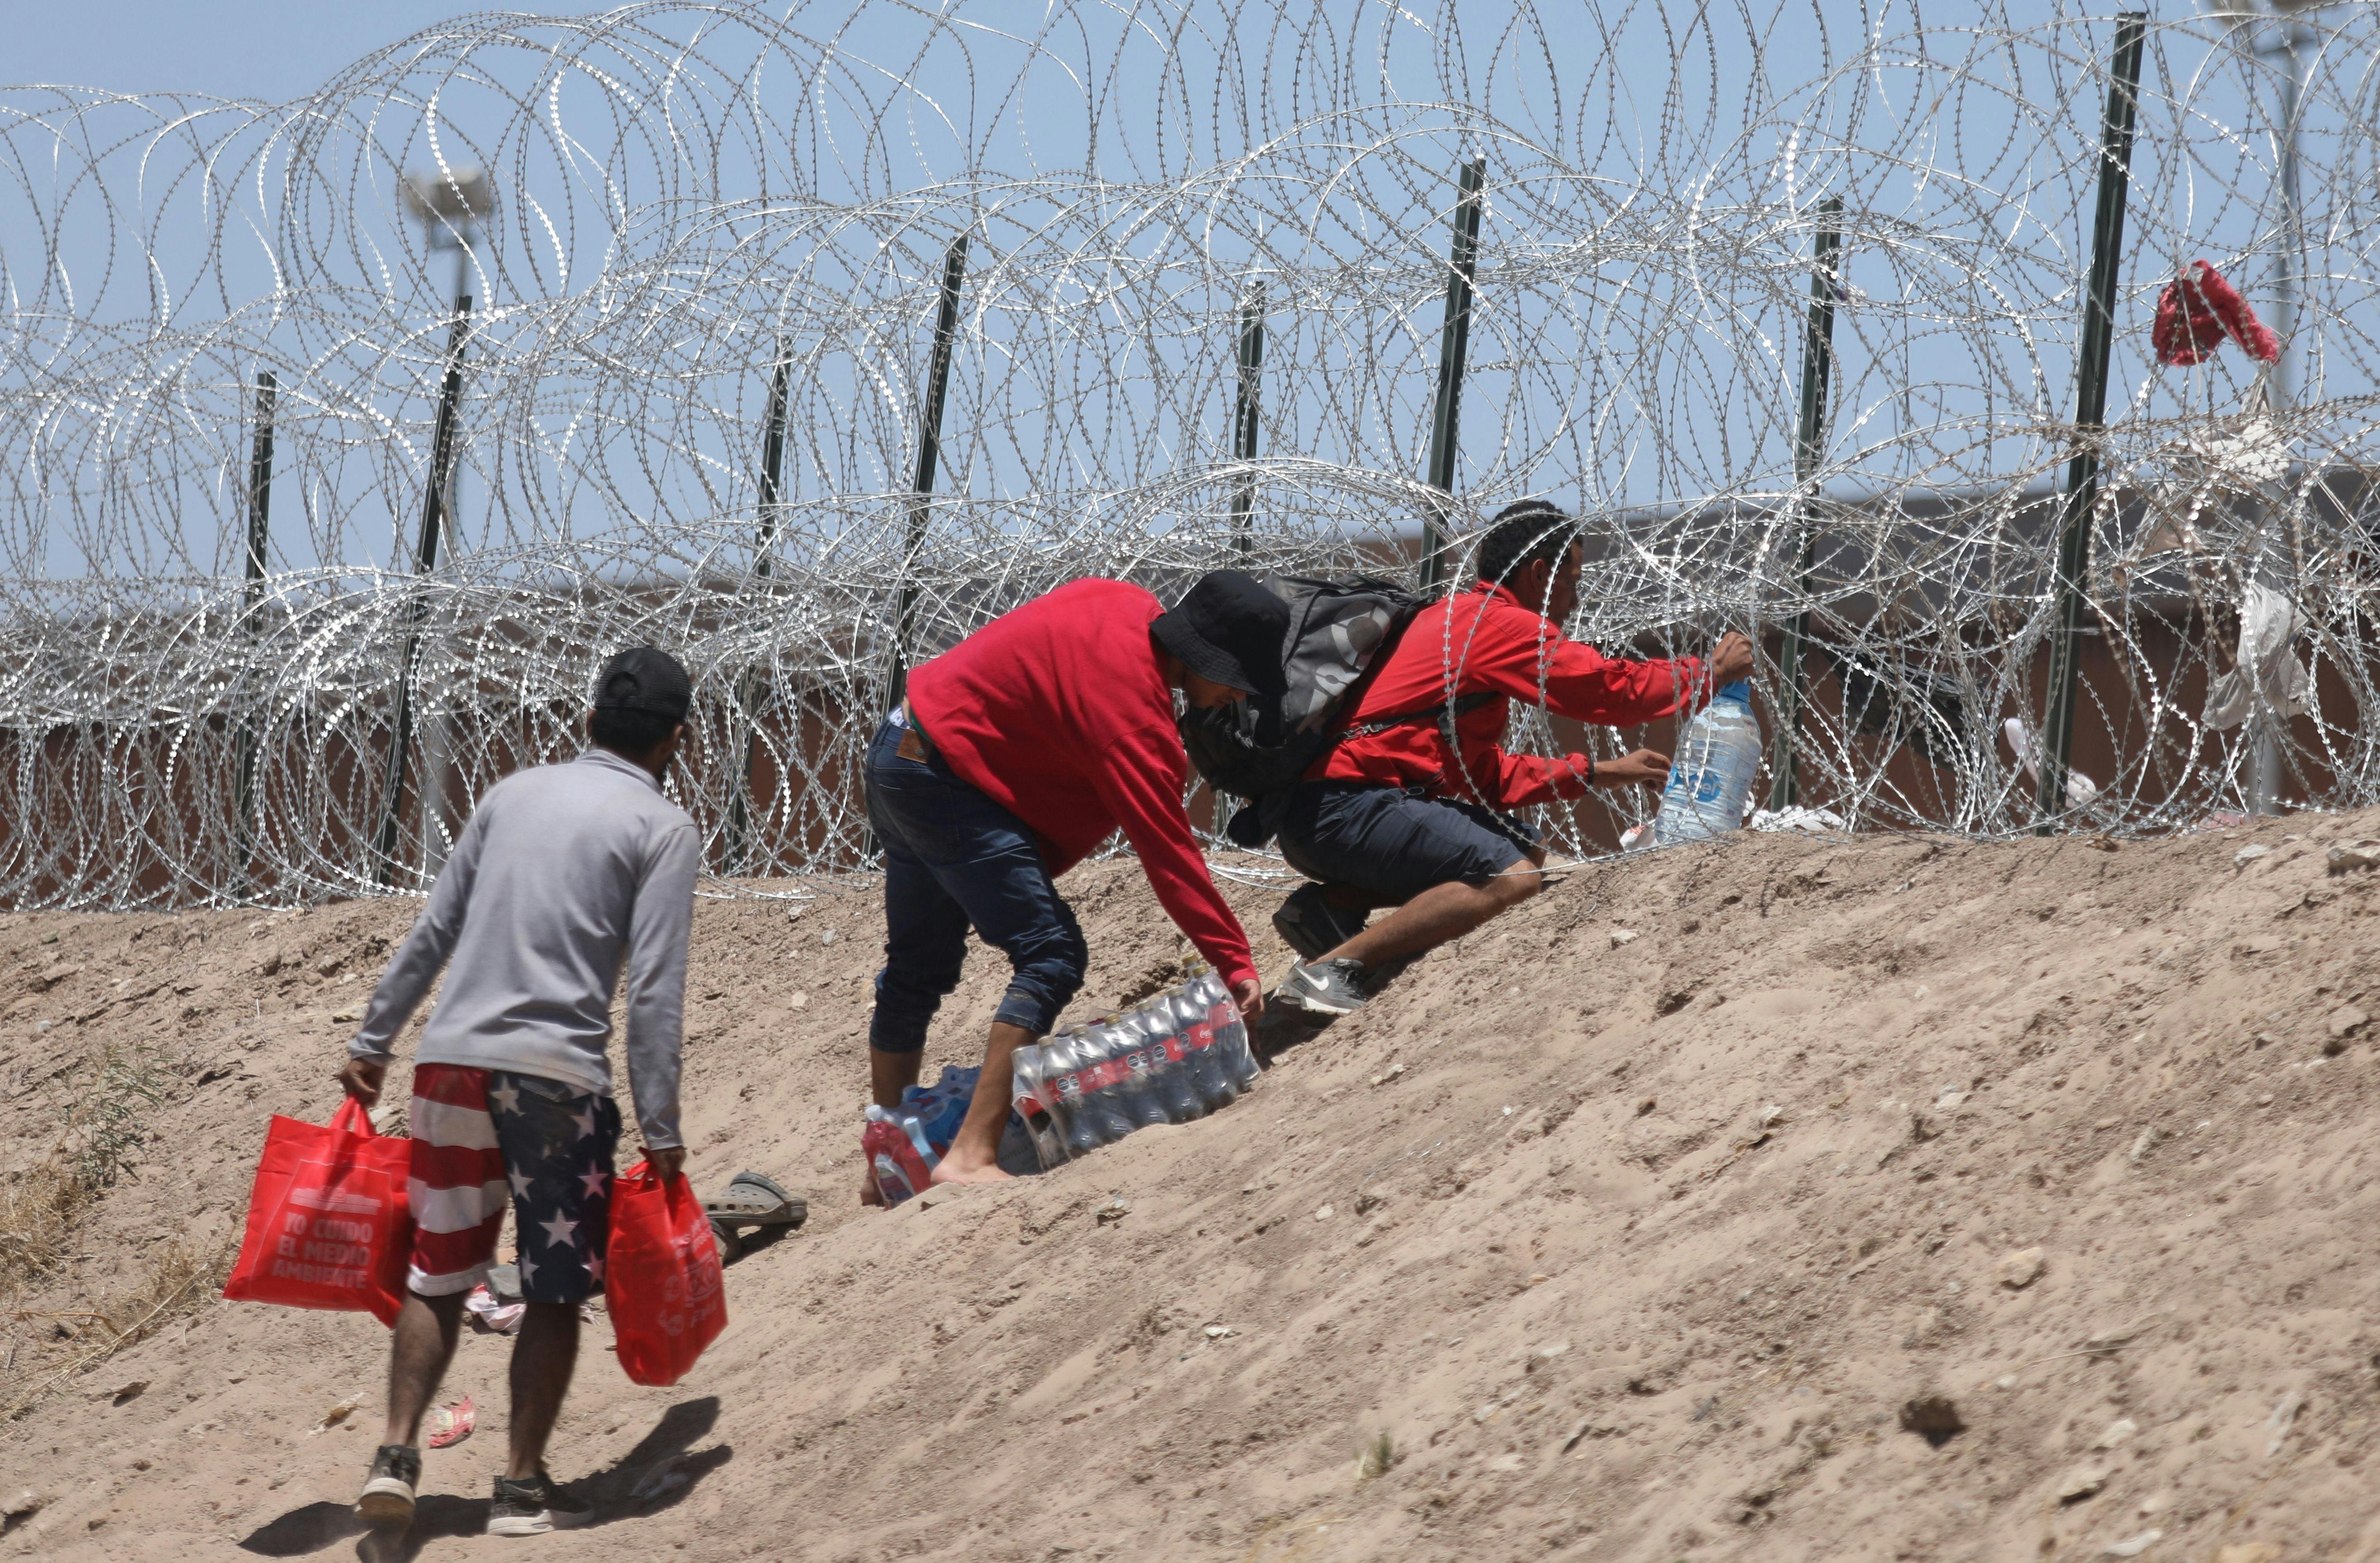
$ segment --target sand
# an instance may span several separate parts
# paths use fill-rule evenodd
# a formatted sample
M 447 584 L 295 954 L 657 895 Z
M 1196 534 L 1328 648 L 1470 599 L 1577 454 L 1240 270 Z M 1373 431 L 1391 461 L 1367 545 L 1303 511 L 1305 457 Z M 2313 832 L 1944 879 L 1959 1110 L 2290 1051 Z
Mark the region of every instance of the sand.
M 362 1549 L 346 1515 L 374 1438 L 386 1336 L 368 1318 L 212 1302 L 0 1429 L 0 1493 L 42 1500 L 0 1540 L 0 1556 L 167 1559 L 264 1557 L 1165 1559 L 2302 1559 L 2380 1557 L 2368 1459 L 2380 1442 L 2380 1344 L 2370 1318 L 2380 1193 L 2373 1184 L 2374 877 L 2325 872 L 2329 840 L 2380 832 L 2369 814 L 2152 842 L 1760 838 L 1578 867 L 1546 895 L 1417 967 L 1362 1013 L 1281 1054 L 1250 1097 L 1204 1122 L 1150 1131 L 1046 1176 L 868 1212 L 854 1202 L 867 990 L 881 922 L 869 883 L 789 885 L 805 902 L 703 902 L 690 988 L 686 1121 L 698 1182 L 766 1169 L 814 1202 L 808 1229 L 729 1270 L 730 1329 L 679 1387 L 629 1386 L 597 1325 L 552 1451 L 558 1475 L 588 1481 L 602 1523 L 528 1544 L 477 1535 L 503 1436 L 504 1342 L 468 1337 L 448 1385 L 483 1409 L 473 1440 L 429 1457 L 422 1522 L 404 1545 Z M 78 1260 L 18 1302 L 37 1315 L 92 1307 L 170 1241 L 209 1242 L 237 1222 L 268 1112 L 325 1118 L 346 1023 L 414 908 L 395 900 L 278 915 L 13 915 L 0 922 L 0 1143 L 11 1172 L 39 1158 L 105 1049 L 145 1049 L 164 1067 L 141 1164 L 95 1211 Z M 1096 955 L 1084 1009 L 1161 977 L 1179 946 L 1129 862 L 1068 878 Z M 1002 963 L 978 950 L 928 1060 L 971 1061 Z M 39 1318 L 11 1322 L 10 1391 L 78 1349 Z M 1233 888 L 1270 976 L 1287 962 L 1263 921 L 1280 891 Z M 1963 1429 L 1937 1442 L 1901 1426 L 1905 1406 L 1945 1399 Z M 309 1433 L 334 1404 L 364 1394 L 344 1427 Z

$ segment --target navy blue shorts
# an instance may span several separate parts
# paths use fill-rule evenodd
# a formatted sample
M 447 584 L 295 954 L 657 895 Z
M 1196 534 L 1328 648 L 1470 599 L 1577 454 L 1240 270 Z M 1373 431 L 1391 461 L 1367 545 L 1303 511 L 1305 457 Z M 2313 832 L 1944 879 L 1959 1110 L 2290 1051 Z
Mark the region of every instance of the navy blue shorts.
M 1414 796 L 1401 788 L 1365 782 L 1308 782 L 1293 791 L 1278 833 L 1282 855 L 1291 867 L 1313 879 L 1352 886 L 1399 905 L 1434 886 L 1456 880 L 1481 884 L 1524 860 L 1537 846 L 1538 831 L 1530 824 L 1472 804 Z

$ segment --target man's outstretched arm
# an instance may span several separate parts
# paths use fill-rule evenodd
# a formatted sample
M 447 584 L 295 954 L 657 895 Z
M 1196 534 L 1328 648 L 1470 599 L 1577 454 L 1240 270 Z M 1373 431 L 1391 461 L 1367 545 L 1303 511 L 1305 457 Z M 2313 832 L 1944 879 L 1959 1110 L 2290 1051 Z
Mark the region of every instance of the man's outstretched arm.
M 1245 1015 L 1253 1016 L 1261 1010 L 1261 988 L 1245 930 L 1214 884 L 1181 803 L 1188 765 L 1176 734 L 1170 729 L 1138 729 L 1103 743 L 1105 764 L 1095 783 L 1141 861 L 1150 886 L 1169 915 L 1211 964 Z

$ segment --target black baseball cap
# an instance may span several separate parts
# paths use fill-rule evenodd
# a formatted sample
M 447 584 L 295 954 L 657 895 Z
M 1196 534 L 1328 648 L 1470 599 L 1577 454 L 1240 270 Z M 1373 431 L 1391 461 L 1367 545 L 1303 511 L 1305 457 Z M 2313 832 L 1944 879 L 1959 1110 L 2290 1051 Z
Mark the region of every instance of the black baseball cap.
M 1250 576 L 1236 570 L 1217 570 L 1201 576 L 1173 609 L 1153 621 L 1152 631 L 1160 642 L 1192 671 L 1211 681 L 1253 694 L 1281 695 L 1287 685 L 1281 666 L 1291 618 L 1290 605 Z
M 639 646 L 617 653 L 607 661 L 600 673 L 592 704 L 595 709 L 643 711 L 683 723 L 691 709 L 691 683 L 686 670 L 673 656 L 652 646 Z

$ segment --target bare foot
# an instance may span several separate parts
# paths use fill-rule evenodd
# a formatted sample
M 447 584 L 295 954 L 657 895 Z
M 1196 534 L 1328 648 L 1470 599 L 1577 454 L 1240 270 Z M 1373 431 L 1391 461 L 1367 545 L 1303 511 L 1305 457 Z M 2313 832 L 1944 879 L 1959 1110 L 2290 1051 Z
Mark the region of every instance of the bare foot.
M 982 1183 L 1013 1180 L 1013 1175 L 1001 1169 L 993 1159 L 977 1161 L 962 1157 L 953 1147 L 953 1152 L 945 1155 L 931 1171 L 930 1181 L 934 1184 Z

